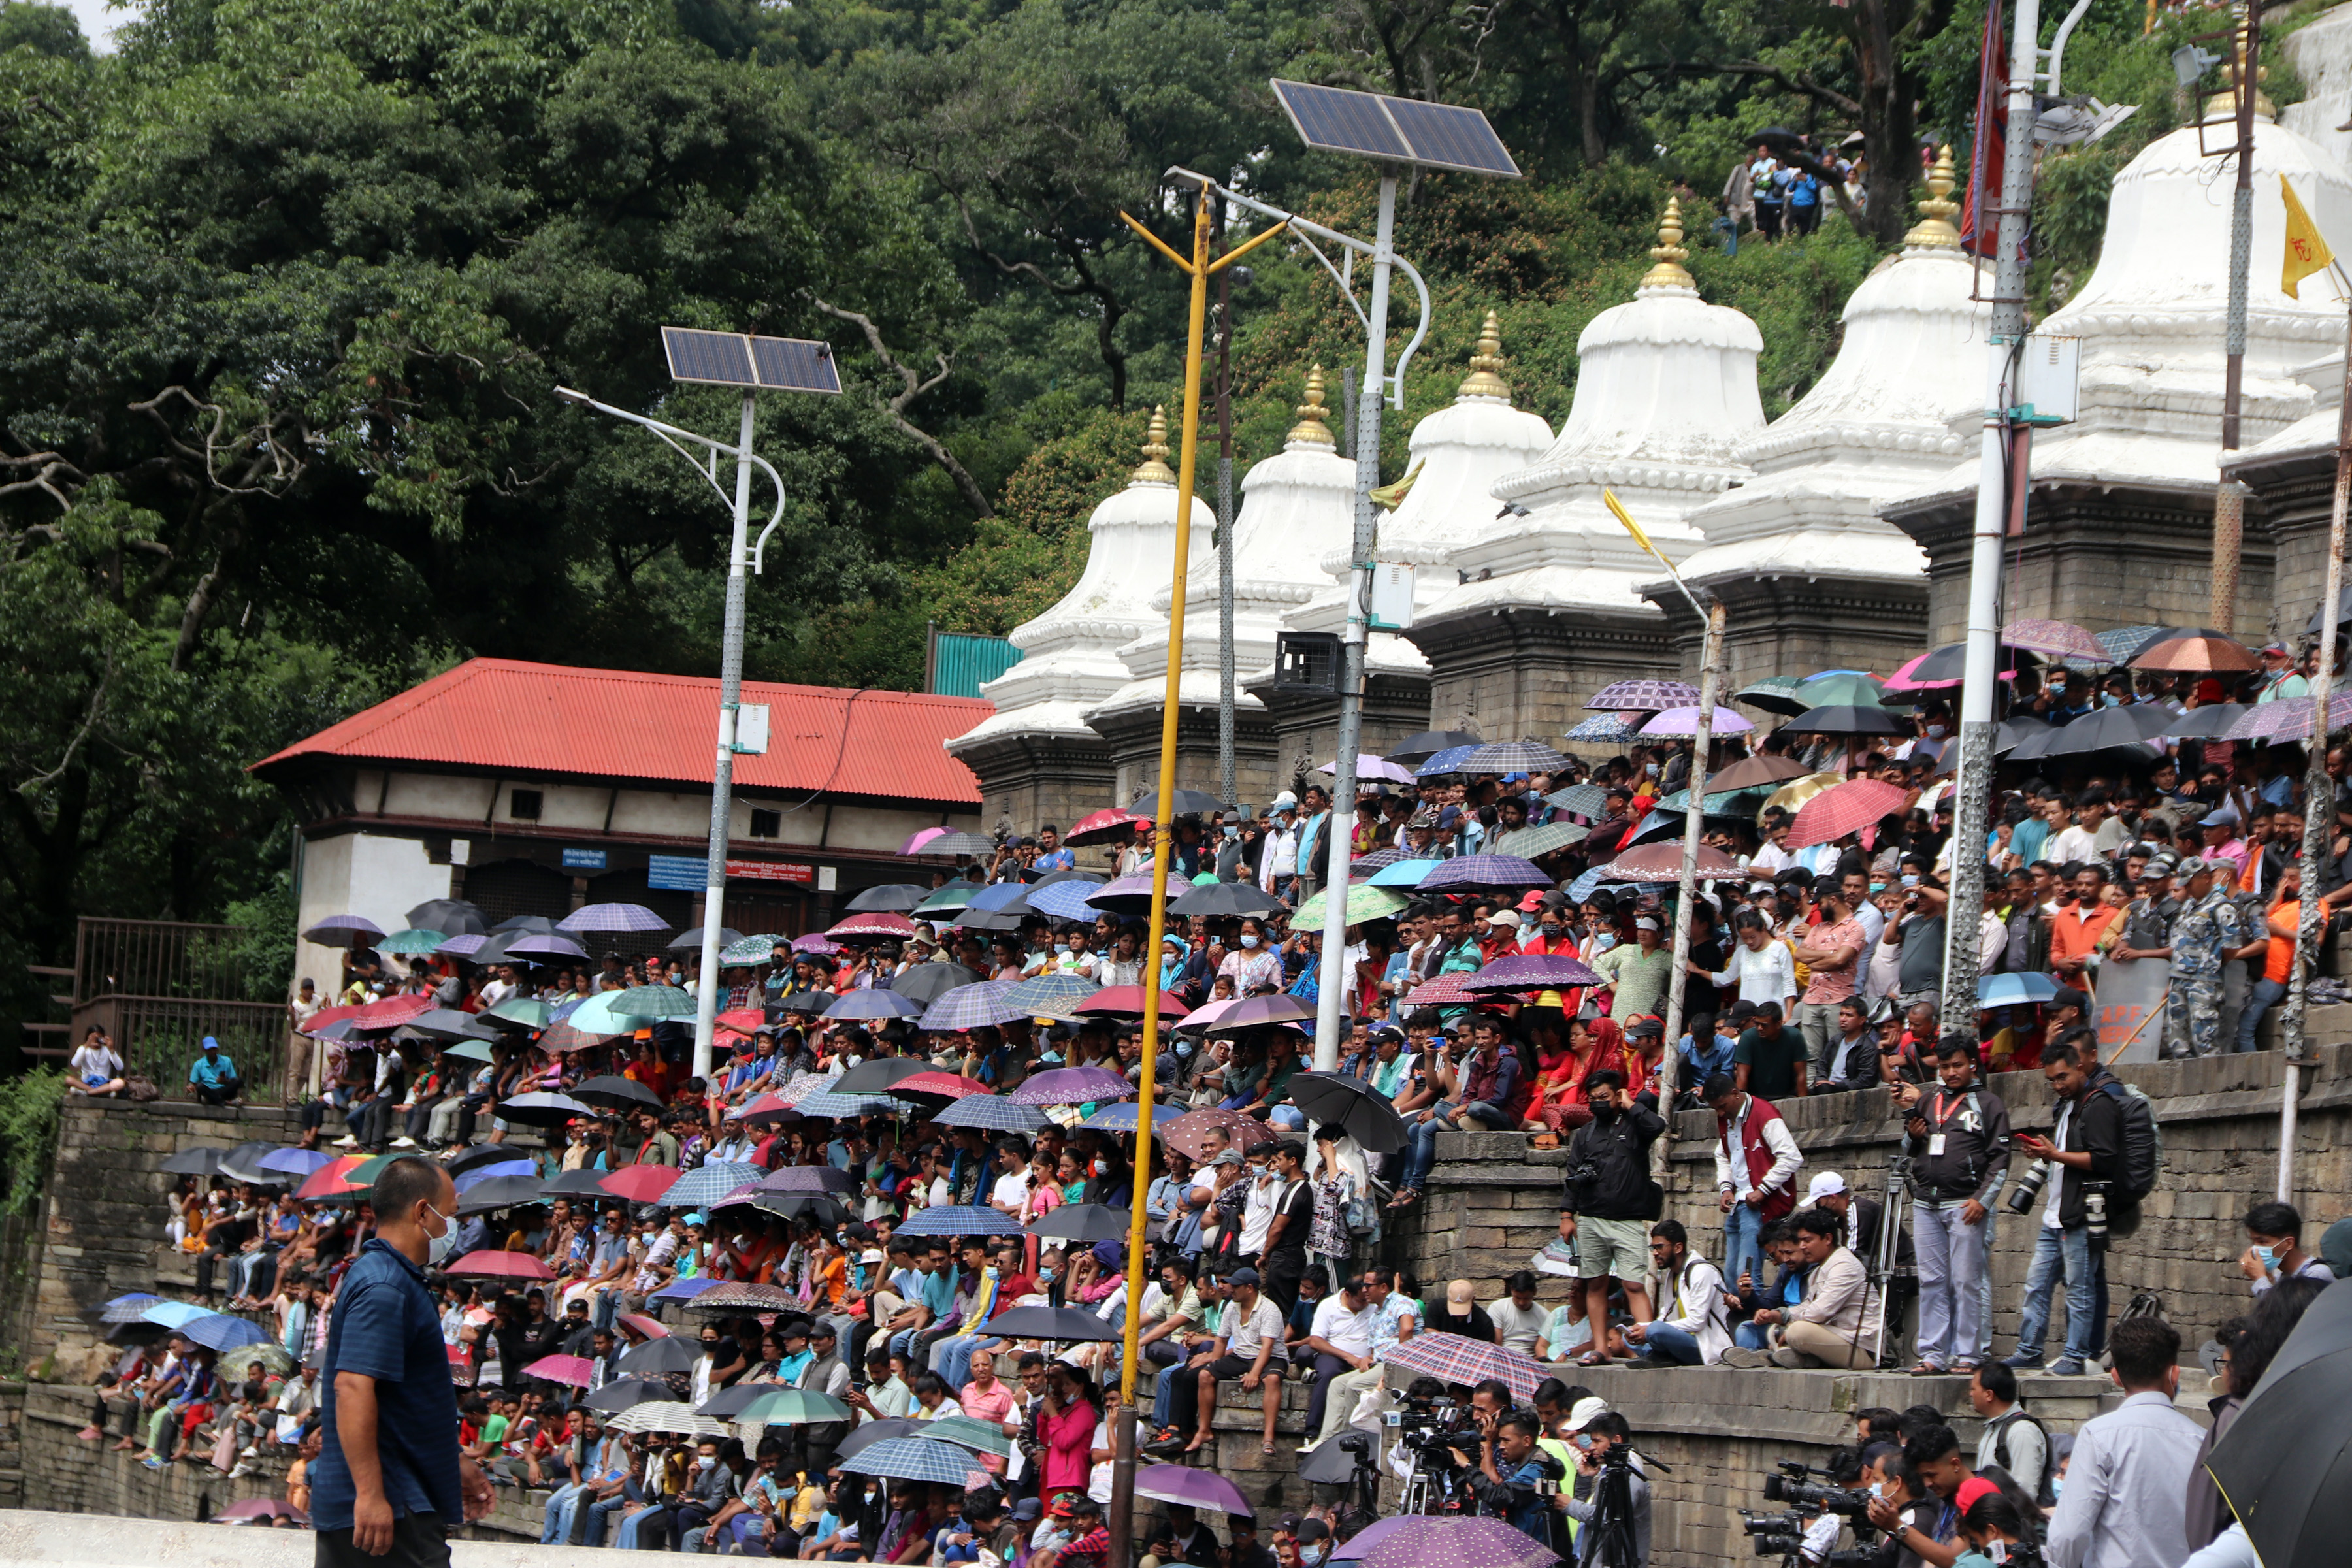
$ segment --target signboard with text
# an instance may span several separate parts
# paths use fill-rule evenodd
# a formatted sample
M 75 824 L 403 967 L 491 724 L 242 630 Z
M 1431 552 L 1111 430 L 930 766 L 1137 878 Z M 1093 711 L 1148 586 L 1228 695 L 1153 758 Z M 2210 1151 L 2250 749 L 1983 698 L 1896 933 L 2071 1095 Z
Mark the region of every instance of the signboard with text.
M 607 852 L 602 849 L 566 847 L 562 850 L 562 865 L 564 869 L 574 871 L 602 871 L 607 869 Z
M 2159 1060 L 2167 1025 L 2161 1016 L 2166 1007 L 2171 967 L 2168 958 L 2147 958 L 2131 961 L 2107 960 L 2099 967 L 2091 1014 L 2103 1055 L 2110 1064 Z
M 779 882 L 813 886 L 816 880 L 816 868 L 812 865 L 797 863 L 756 861 L 730 859 L 725 862 L 726 876 L 731 879 Z
M 647 858 L 647 883 L 651 889 L 689 891 L 700 891 L 706 889 L 708 864 L 704 858 L 665 855 L 649 855 Z

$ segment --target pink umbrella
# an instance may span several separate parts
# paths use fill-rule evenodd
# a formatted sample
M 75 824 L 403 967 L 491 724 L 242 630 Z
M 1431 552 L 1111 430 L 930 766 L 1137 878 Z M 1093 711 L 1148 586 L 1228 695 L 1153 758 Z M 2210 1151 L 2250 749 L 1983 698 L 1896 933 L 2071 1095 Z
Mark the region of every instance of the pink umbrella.
M 1832 786 L 1812 796 L 1800 807 L 1789 837 L 1789 847 L 1797 848 L 1830 843 L 1871 826 L 1887 815 L 1903 811 L 1908 799 L 1906 790 L 1878 780 L 1860 778 Z
M 1699 710 L 1696 705 L 1661 710 L 1639 728 L 1638 734 L 1655 737 L 1696 736 Z M 1753 729 L 1752 722 L 1728 707 L 1717 706 L 1714 710 L 1711 732 L 1717 737 L 1744 733 Z
M 588 1358 L 559 1353 L 542 1357 L 522 1368 L 525 1375 L 569 1385 L 585 1387 L 593 1376 L 594 1363 Z
M 906 840 L 898 853 L 903 856 L 919 854 L 927 844 L 950 831 L 945 826 L 932 826 L 918 830 Z
M 1357 762 L 1356 776 L 1360 781 L 1374 781 L 1410 784 L 1415 779 L 1412 770 L 1390 762 L 1383 758 L 1370 753 L 1360 753 Z M 1337 763 L 1333 762 L 1323 764 L 1316 772 L 1325 774 L 1335 774 Z
M 472 1252 L 450 1263 L 444 1272 L 454 1275 L 471 1275 L 547 1280 L 555 1277 L 543 1261 L 532 1254 L 489 1249 Z
M 854 915 L 832 927 L 824 934 L 826 938 L 836 941 L 908 940 L 918 934 L 919 929 L 913 921 L 903 916 L 885 911 L 868 911 Z
M 212 1516 L 215 1521 L 279 1517 L 305 1523 L 309 1521 L 309 1514 L 287 1501 L 275 1499 L 247 1499 L 225 1507 Z
M 2113 657 L 2088 629 L 2064 621 L 2046 619 L 2024 619 L 2009 623 L 2002 628 L 2001 640 L 2008 646 L 2060 658 L 2080 658 L 2094 661 L 2103 666 L 2113 661 Z

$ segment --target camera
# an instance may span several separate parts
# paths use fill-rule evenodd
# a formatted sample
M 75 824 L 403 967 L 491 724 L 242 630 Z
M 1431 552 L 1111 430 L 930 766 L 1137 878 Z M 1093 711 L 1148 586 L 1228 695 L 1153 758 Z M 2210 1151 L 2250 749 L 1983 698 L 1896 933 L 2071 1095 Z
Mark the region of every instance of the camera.
M 1403 1407 L 1387 1412 L 1385 1424 L 1394 1428 L 1394 1440 L 1418 1461 L 1433 1468 L 1454 1468 L 1454 1463 L 1450 1449 L 1459 1447 L 1468 1450 L 1483 1440 L 1455 1400 L 1445 1397 L 1422 1399 L 1408 1397 Z
M 1766 1478 L 1762 1490 L 1767 1500 L 1782 1504 L 1792 1510 L 1811 1514 L 1832 1512 L 1855 1520 L 1866 1517 L 1871 1500 L 1870 1494 L 1834 1485 L 1817 1484 L 1805 1479 L 1812 1472 L 1800 1461 L 1782 1461 L 1780 1468 L 1783 1473 Z
M 2093 1181 L 2084 1184 L 2084 1219 L 2088 1246 L 2095 1250 L 2103 1250 L 2108 1246 L 2109 1235 L 2106 1199 L 2107 1183 Z
M 2011 1212 L 2021 1215 L 2030 1213 L 2040 1200 L 2048 1176 L 2047 1165 L 2036 1161 L 2015 1184 L 2006 1201 Z

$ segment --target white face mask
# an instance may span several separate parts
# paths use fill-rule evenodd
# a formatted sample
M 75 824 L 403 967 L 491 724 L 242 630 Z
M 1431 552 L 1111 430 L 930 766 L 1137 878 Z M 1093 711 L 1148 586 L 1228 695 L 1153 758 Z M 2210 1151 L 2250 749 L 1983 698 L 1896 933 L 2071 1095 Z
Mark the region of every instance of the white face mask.
M 1925 727 L 1925 733 L 1927 739 L 1937 740 L 1944 738 L 1948 731 L 1945 725 L 1930 723 Z
M 1260 939 L 1256 935 L 1245 932 L 1241 935 L 1239 939 L 1240 945 L 1246 950 L 1255 950 L 1259 944 Z
M 427 1202 L 425 1208 L 445 1224 L 445 1230 L 441 1235 L 428 1238 L 428 1263 L 436 1268 L 447 1260 L 456 1246 L 455 1216 L 442 1215 Z

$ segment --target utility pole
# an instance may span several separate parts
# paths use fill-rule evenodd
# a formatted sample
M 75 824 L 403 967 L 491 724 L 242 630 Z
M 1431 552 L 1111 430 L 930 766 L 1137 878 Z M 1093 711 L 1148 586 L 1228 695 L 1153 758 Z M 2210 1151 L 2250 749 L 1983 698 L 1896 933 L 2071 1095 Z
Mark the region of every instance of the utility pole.
M 1232 268 L 1217 271 L 1217 349 L 1216 410 L 1220 436 L 1216 502 L 1220 637 L 1218 752 L 1221 804 L 1230 808 L 1237 805 L 1234 553 L 1233 436 L 1230 398 L 1231 294 Z M 1222 194 L 1213 200 L 1213 248 L 1223 244 L 1225 205 Z
M 2016 375 L 2026 335 L 2024 243 L 2032 203 L 2039 0 L 2017 0 L 2008 66 L 2002 188 L 1999 198 L 1994 293 L 1989 338 L 1980 469 L 1974 515 L 1960 729 L 1954 855 L 1948 908 L 1941 1016 L 1948 1026 L 1974 1017 L 1977 1007 L 1985 861 L 1992 763 L 2000 626 L 2000 558 L 2010 501 L 2004 471 Z M 1979 122 L 1978 134 L 1990 134 L 1990 126 Z
M 2260 76 L 2256 58 L 2259 43 L 2258 10 L 2250 3 L 2239 35 L 2233 81 L 2236 169 L 2233 193 L 2225 335 L 2225 375 L 2221 441 L 2223 470 L 2216 489 L 2209 625 L 2226 635 L 2234 635 L 2246 486 L 2227 469 L 2230 454 L 2240 447 L 2242 370 L 2245 349 L 2252 225 L 2255 113 Z

